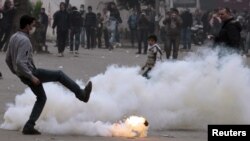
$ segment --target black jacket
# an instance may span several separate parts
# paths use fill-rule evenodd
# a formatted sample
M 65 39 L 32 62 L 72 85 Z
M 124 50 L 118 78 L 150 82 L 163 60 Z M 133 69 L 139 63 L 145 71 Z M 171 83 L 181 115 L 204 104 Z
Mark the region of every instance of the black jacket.
M 185 11 L 182 15 L 181 13 L 182 22 L 183 20 L 182 26 L 183 28 L 192 27 L 193 23 L 193 17 L 191 13 L 186 11 L 186 13 Z
M 218 36 L 215 39 L 215 45 L 226 45 L 224 46 L 229 47 L 239 49 L 240 45 L 241 36 L 240 33 L 242 29 L 241 24 L 232 18 L 224 22 Z
M 45 26 L 47 29 L 49 21 L 48 20 L 48 15 L 45 13 L 41 13 L 40 16 L 40 20 L 41 24 Z
M 85 23 L 85 27 L 87 28 L 92 27 L 96 28 L 97 24 L 97 18 L 95 13 L 91 12 L 86 14 Z
M 146 32 L 149 28 L 149 21 L 146 17 L 145 15 L 141 15 L 138 20 L 137 27 L 138 25 L 138 30 L 146 30 Z
M 70 27 L 71 29 L 75 29 L 80 30 L 83 25 L 83 20 L 80 12 L 76 10 L 75 10 L 71 12 L 70 17 Z
M 14 8 L 10 8 L 8 9 L 4 9 L 3 12 L 2 27 L 3 25 L 2 29 L 3 28 L 11 29 L 12 27 L 14 18 L 16 11 Z
M 69 15 L 67 11 L 58 11 L 54 14 L 53 18 L 54 16 L 54 21 L 52 26 L 53 30 L 56 26 L 57 27 L 57 31 L 65 31 L 69 29 Z

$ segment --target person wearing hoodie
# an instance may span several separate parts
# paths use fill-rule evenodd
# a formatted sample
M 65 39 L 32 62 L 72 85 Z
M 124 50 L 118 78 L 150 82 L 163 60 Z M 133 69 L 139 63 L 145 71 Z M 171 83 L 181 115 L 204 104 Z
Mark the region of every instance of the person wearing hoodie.
M 80 39 L 81 29 L 83 25 L 83 22 L 81 14 L 74 5 L 72 8 L 72 12 L 71 12 L 69 17 L 70 25 L 70 52 L 75 54 L 73 55 L 77 56 L 78 55 L 78 51 L 80 44 Z
M 61 2 L 60 5 L 60 10 L 56 12 L 53 16 L 54 20 L 52 27 L 53 29 L 53 34 L 55 34 L 55 33 L 54 29 L 56 28 L 57 41 L 58 49 L 58 57 L 62 57 L 65 55 L 63 54 L 66 46 L 66 42 L 68 37 L 69 25 L 69 15 L 67 11 L 66 10 L 66 4 L 63 2 Z
M 239 53 L 240 51 L 241 32 L 242 28 L 241 24 L 237 21 L 236 21 L 232 15 L 231 10 L 227 8 L 223 8 L 219 10 L 219 14 L 220 18 L 222 21 L 223 22 L 222 27 L 218 35 L 218 36 L 215 37 L 214 42 L 216 46 L 223 46 L 233 50 Z

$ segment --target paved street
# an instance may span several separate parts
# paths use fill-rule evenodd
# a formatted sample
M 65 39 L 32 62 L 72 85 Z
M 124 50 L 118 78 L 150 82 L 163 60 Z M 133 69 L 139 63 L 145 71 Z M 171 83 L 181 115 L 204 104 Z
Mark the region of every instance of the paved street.
M 133 66 L 142 65 L 145 63 L 146 55 L 136 55 L 135 53 L 138 49 L 126 48 L 118 48 L 112 51 L 109 51 L 105 49 L 101 49 L 87 50 L 80 47 L 80 53 L 79 57 L 75 57 L 66 50 L 65 53 L 65 57 L 61 58 L 56 56 L 56 49 L 53 44 L 49 44 L 51 54 L 36 54 L 34 57 L 36 65 L 39 67 L 51 69 L 63 69 L 63 71 L 75 80 L 80 78 L 86 81 L 91 77 L 104 72 L 109 65 L 114 64 L 129 66 Z M 7 131 L 0 128 L 0 140 L 3 141 L 69 141 L 113 141 L 128 140 L 151 141 L 207 141 L 207 136 L 206 131 L 188 130 L 173 130 L 159 131 L 149 130 L 149 134 L 147 138 L 130 138 L 108 137 L 99 137 L 79 136 L 63 135 L 65 136 L 43 134 L 39 136 L 26 136 L 22 135 L 20 131 Z M 15 96 L 22 93 L 26 87 L 9 71 L 4 61 L 5 55 L 2 51 L 0 54 L 0 70 L 3 74 L 3 78 L 0 82 L 0 123 L 4 122 L 3 121 L 3 116 L 6 110 L 6 104 L 14 101 Z M 180 59 L 187 54 L 182 52 L 180 55 Z

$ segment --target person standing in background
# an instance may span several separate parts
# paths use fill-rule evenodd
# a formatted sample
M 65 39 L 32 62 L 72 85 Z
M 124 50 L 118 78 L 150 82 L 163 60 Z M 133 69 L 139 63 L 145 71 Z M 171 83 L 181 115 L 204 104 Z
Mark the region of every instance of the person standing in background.
M 69 15 L 65 8 L 65 4 L 66 3 L 62 2 L 60 4 L 60 10 L 55 13 L 53 17 L 54 17 L 54 21 L 52 26 L 53 30 L 53 34 L 55 34 L 55 33 L 54 29 L 57 28 L 57 37 L 58 53 L 58 57 L 62 57 L 65 55 L 63 54 L 66 46 L 66 42 L 68 37 L 69 25 Z
M 95 13 L 93 12 L 92 11 L 92 7 L 90 6 L 88 6 L 88 13 L 86 14 L 85 21 L 85 26 L 87 38 L 87 49 L 92 49 L 96 46 L 95 45 L 96 33 L 95 35 L 97 24 L 97 18 Z
M 223 23 L 222 22 L 222 27 L 217 37 L 216 35 L 214 39 L 215 46 L 223 46 L 230 50 L 234 52 L 240 53 L 241 47 L 240 49 L 241 33 L 240 35 L 242 28 L 241 24 L 237 21 L 235 19 L 232 15 L 231 10 L 227 8 L 223 8 L 219 10 L 219 16 Z
M 138 16 L 136 12 L 137 11 L 132 11 L 132 14 L 129 16 L 128 21 L 127 21 L 130 32 L 131 37 L 130 40 L 131 38 L 131 43 L 132 47 L 134 47 L 134 43 L 137 37 L 137 28 L 138 24 L 137 26 L 138 22 Z
M 103 10 L 103 32 L 104 36 L 105 46 L 106 49 L 110 48 L 110 45 L 109 40 L 110 36 L 109 32 L 110 33 L 109 29 L 110 23 L 109 19 L 110 17 L 110 13 L 107 8 L 106 6 Z
M 48 25 L 49 23 L 48 16 L 45 12 L 45 8 L 41 8 L 41 12 L 39 17 L 39 21 L 42 27 L 42 31 L 41 36 L 43 37 L 41 37 L 42 39 L 42 43 L 44 47 L 45 45 L 45 52 L 48 52 L 48 46 L 46 44 L 46 37 Z
M 0 33 L 0 50 L 6 51 L 8 46 L 9 39 L 11 35 L 12 29 L 13 21 L 15 14 L 16 11 L 11 1 L 10 0 L 6 0 L 4 4 L 3 10 L 2 15 L 3 13 L 2 22 L 2 27 L 1 25 L 2 31 Z
M 97 33 L 96 31 L 97 35 L 97 47 L 100 48 L 102 47 L 102 41 L 101 41 L 103 30 L 103 16 L 102 18 L 101 13 L 97 13 Z
M 86 31 L 84 25 L 85 24 L 85 20 L 86 12 L 84 8 L 85 6 L 82 4 L 80 7 L 80 13 L 82 18 L 82 22 L 83 26 L 81 27 L 80 42 L 82 48 L 86 47 L 85 46 L 85 39 L 86 35 L 85 37 Z
M 146 16 L 146 13 L 143 12 L 143 14 L 142 12 L 138 20 L 138 25 L 137 23 L 138 27 L 138 52 L 135 54 L 141 54 L 142 52 L 142 42 L 144 47 L 143 49 L 143 53 L 146 54 L 147 54 L 147 47 L 148 45 L 147 38 L 149 31 L 148 32 L 150 24 L 149 21 Z
M 184 49 L 187 50 L 185 49 L 191 50 L 191 41 L 192 43 L 191 34 L 191 28 L 193 24 L 193 17 L 189 10 L 190 9 L 185 9 L 185 11 L 181 14 L 182 22 L 183 20 L 182 26 L 181 37 L 182 35 L 183 49 Z
M 74 5 L 72 8 L 72 12 L 71 12 L 69 17 L 70 23 L 70 52 L 75 54 L 74 55 L 74 56 L 78 56 L 78 51 L 80 44 L 80 39 L 81 27 L 83 26 L 81 14 Z
M 178 57 L 179 48 L 181 32 L 182 20 L 180 16 L 179 15 L 179 11 L 177 9 L 173 8 L 172 8 L 170 12 L 170 15 L 166 17 L 166 18 L 163 22 L 165 26 L 166 34 L 167 34 L 165 44 L 166 58 L 169 59 L 170 59 L 172 52 L 172 57 L 173 59 L 177 59 Z M 173 53 L 172 51 L 173 49 Z

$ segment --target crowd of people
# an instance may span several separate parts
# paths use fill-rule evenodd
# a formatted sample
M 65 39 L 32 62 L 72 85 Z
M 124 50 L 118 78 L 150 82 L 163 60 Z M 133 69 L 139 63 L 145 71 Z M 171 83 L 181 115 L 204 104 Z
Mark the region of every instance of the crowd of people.
M 172 8 L 164 13 L 156 14 L 155 10 L 151 5 L 145 9 L 133 9 L 127 21 L 130 34 L 131 46 L 134 47 L 137 41 L 138 50 L 135 54 L 147 54 L 147 59 L 145 65 L 141 67 L 144 72 L 142 75 L 149 79 L 148 73 L 152 70 L 158 59 L 162 59 L 163 52 L 165 50 L 166 59 L 178 59 L 179 47 L 181 43 L 184 50 L 190 51 L 192 47 L 192 28 L 195 24 L 202 25 L 204 38 L 212 39 L 214 43 L 213 47 L 223 46 L 229 49 L 235 53 L 246 54 L 250 45 L 250 15 L 248 11 L 236 12 L 228 8 L 220 8 L 212 11 L 202 12 L 198 10 L 193 13 L 188 9 L 180 10 L 176 8 Z M 20 18 L 20 30 L 12 32 L 13 19 L 16 11 L 10 0 L 6 0 L 4 6 L 0 11 L 0 51 L 7 51 L 6 56 L 6 62 L 11 72 L 17 76 L 22 82 L 31 88 L 37 98 L 30 116 L 23 129 L 23 134 L 41 134 L 34 126 L 42 111 L 46 101 L 46 95 L 44 91 L 42 83 L 54 81 L 58 81 L 73 92 L 78 99 L 87 103 L 90 97 L 92 86 L 91 80 L 83 90 L 77 84 L 61 71 L 56 71 L 41 69 L 36 67 L 33 60 L 33 48 L 37 51 L 41 51 L 48 52 L 48 47 L 46 44 L 46 37 L 49 20 L 44 8 L 42 8 L 38 19 L 28 15 L 25 15 Z M 120 44 L 120 37 L 119 26 L 123 21 L 117 6 L 114 2 L 107 3 L 102 13 L 94 13 L 92 7 L 88 5 L 86 13 L 84 4 L 80 6 L 80 10 L 75 6 L 68 7 L 64 2 L 60 2 L 60 9 L 53 14 L 53 25 L 52 23 L 53 34 L 56 34 L 56 45 L 58 49 L 58 56 L 63 58 L 66 46 L 69 46 L 69 51 L 77 57 L 80 46 L 87 49 L 101 48 L 105 48 L 111 50 Z M 159 42 L 163 43 L 163 51 L 160 47 Z M 102 40 L 104 40 L 104 47 L 102 45 Z M 0 71 L 0 79 L 3 77 Z
M 193 11 L 187 8 L 179 10 L 177 8 L 173 8 L 157 14 L 157 13 L 153 6 L 149 5 L 145 8 L 139 9 L 134 9 L 130 10 L 128 19 L 124 20 L 121 16 L 116 3 L 112 2 L 106 3 L 101 13 L 95 13 L 92 7 L 88 6 L 86 12 L 84 4 L 80 5 L 80 10 L 75 6 L 61 2 L 59 6 L 59 10 L 53 14 L 53 23 L 52 25 L 53 33 L 56 37 L 56 46 L 58 49 L 58 56 L 63 58 L 66 46 L 69 46 L 69 52 L 78 57 L 80 47 L 88 49 L 101 48 L 105 48 L 111 50 L 121 45 L 121 40 L 125 40 L 121 34 L 119 26 L 123 21 L 127 24 L 129 39 L 133 48 L 137 46 L 138 50 L 135 54 L 148 54 L 148 36 L 155 35 L 158 37 L 158 42 L 162 44 L 163 52 L 165 52 L 166 59 L 178 59 L 178 54 L 180 50 L 191 51 L 194 41 L 198 37 L 201 43 L 208 39 L 213 39 L 214 43 L 214 46 L 226 39 L 218 36 L 226 36 L 226 33 L 220 32 L 224 29 L 225 23 L 225 19 L 223 22 L 223 15 L 221 15 L 221 8 L 208 11 L 197 10 Z M 227 8 L 225 12 L 229 15 L 231 22 L 236 23 L 237 27 L 237 30 L 231 29 L 226 29 L 232 34 L 234 38 L 229 37 L 225 40 L 237 40 L 237 51 L 247 55 L 250 44 L 250 14 L 247 10 L 237 11 Z M 10 0 L 6 0 L 3 7 L 0 10 L 0 50 L 6 52 L 10 36 L 15 32 L 12 27 L 16 9 Z M 48 45 L 46 45 L 46 37 L 50 19 L 49 19 L 45 8 L 41 8 L 41 11 L 36 21 L 36 28 L 31 36 L 31 40 L 34 50 L 39 53 L 42 52 L 49 53 Z M 198 35 L 194 35 L 193 27 L 199 24 L 202 30 Z M 235 38 L 238 32 L 240 33 L 239 37 L 240 39 Z
M 84 8 L 86 6 L 81 5 L 79 11 L 76 6 L 71 6 L 68 11 L 64 2 L 60 3 L 60 4 L 60 10 L 53 15 L 54 21 L 52 26 L 53 32 L 56 27 L 57 37 L 57 43 L 59 56 L 63 56 L 68 37 L 69 37 L 70 52 L 71 52 L 77 55 L 78 53 L 79 46 L 84 47 L 87 49 L 102 48 L 102 35 L 104 36 L 105 48 L 112 50 L 120 41 L 119 37 L 118 26 L 122 21 L 121 16 L 120 18 L 120 13 L 115 3 L 110 3 L 103 9 L 103 13 L 94 13 L 91 6 L 87 6 L 87 13 Z M 69 30 L 69 36 L 67 35 Z
M 181 44 L 182 46 L 181 50 L 191 51 L 195 38 L 193 28 L 196 25 L 201 25 L 203 31 L 198 36 L 202 43 L 207 39 L 214 39 L 217 43 L 220 39 L 216 38 L 219 35 L 224 23 L 220 15 L 220 8 L 208 11 L 197 10 L 193 11 L 187 8 L 179 10 L 176 8 L 172 8 L 162 13 L 157 13 L 153 6 L 150 5 L 145 8 L 139 9 L 132 9 L 126 22 L 132 48 L 137 46 L 138 49 L 137 54 L 147 54 L 148 50 L 148 42 L 147 40 L 149 35 L 158 35 L 159 43 L 163 44 L 162 48 L 166 55 L 166 59 L 177 59 Z M 88 49 L 101 48 L 105 48 L 111 50 L 118 46 L 121 46 L 121 37 L 119 27 L 121 23 L 125 21 L 121 16 L 116 3 L 112 2 L 106 3 L 101 13 L 95 13 L 92 7 L 88 6 L 86 12 L 84 4 L 80 5 L 80 9 L 74 6 L 61 2 L 58 10 L 53 15 L 53 22 L 52 26 L 53 32 L 56 36 L 56 45 L 58 49 L 58 56 L 63 58 L 66 46 L 69 46 L 69 51 L 76 56 L 78 56 L 79 47 Z M 12 0 L 6 0 L 3 7 L 0 10 L 0 50 L 5 52 L 7 49 L 10 36 L 15 32 L 11 30 L 16 10 L 11 1 Z M 31 41 L 34 47 L 34 51 L 38 52 L 44 52 L 49 53 L 49 50 L 46 41 L 47 30 L 50 22 L 45 8 L 41 8 L 41 11 L 37 20 L 36 21 L 36 28 L 34 32 L 31 36 Z M 240 31 L 240 38 L 239 49 L 242 54 L 247 54 L 250 43 L 250 15 L 248 11 L 235 11 L 228 8 L 227 13 L 228 11 L 233 19 L 232 21 L 239 23 L 238 28 Z
M 137 46 L 138 49 L 137 54 L 147 54 L 147 50 L 148 46 L 147 39 L 149 35 L 156 34 L 160 41 L 160 43 L 164 43 L 164 50 L 166 53 L 166 59 L 177 59 L 180 46 L 182 44 L 182 49 L 187 51 L 191 50 L 194 38 L 192 29 L 194 25 L 202 25 L 202 34 L 198 35 L 202 43 L 206 39 L 208 35 L 216 36 L 218 35 L 223 23 L 219 15 L 219 8 L 214 10 L 206 11 L 198 10 L 192 11 L 188 8 L 179 10 L 176 8 L 172 8 L 162 13 L 157 13 L 153 6 L 149 5 L 145 8 L 139 9 L 132 9 L 126 22 L 121 16 L 116 3 L 112 2 L 106 3 L 101 13 L 95 13 L 90 5 L 85 11 L 85 5 L 80 5 L 80 9 L 72 5 L 67 5 L 61 1 L 59 10 L 53 14 L 53 25 L 52 23 L 53 32 L 56 36 L 56 45 L 58 48 L 58 56 L 63 57 L 66 46 L 69 46 L 70 52 L 78 56 L 78 51 L 80 46 L 87 49 L 100 48 L 106 48 L 111 50 L 118 46 L 121 46 L 121 34 L 119 26 L 122 22 L 127 24 L 126 28 L 129 34 L 131 45 L 133 47 Z M 7 51 L 8 42 L 10 35 L 13 33 L 12 28 L 12 24 L 5 24 L 8 23 L 13 23 L 13 18 L 15 14 L 15 9 L 10 0 L 6 0 L 5 4 L 0 10 L 0 51 Z M 45 8 L 42 8 L 36 23 L 36 32 L 32 35 L 35 52 L 49 52 L 46 43 L 46 36 L 48 27 L 49 19 L 47 14 Z M 249 25 L 250 17 L 247 11 L 240 12 L 232 11 L 232 16 L 242 25 L 242 32 L 241 47 L 242 51 L 247 52 L 250 40 L 249 29 L 250 29 Z

